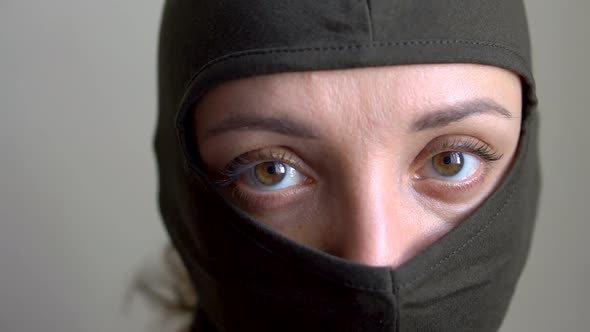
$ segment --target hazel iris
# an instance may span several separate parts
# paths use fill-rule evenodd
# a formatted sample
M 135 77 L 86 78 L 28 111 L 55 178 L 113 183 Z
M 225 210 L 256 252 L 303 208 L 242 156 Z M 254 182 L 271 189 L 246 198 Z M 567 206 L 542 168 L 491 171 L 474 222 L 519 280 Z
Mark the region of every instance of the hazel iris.
M 434 169 L 441 175 L 450 177 L 455 175 L 459 173 L 463 169 L 464 163 L 464 155 L 460 152 L 454 152 L 450 151 L 448 152 L 444 152 L 437 155 L 432 158 L 432 164 Z
M 269 162 L 264 162 L 259 164 L 254 167 L 254 171 L 255 179 L 262 184 L 270 186 L 275 185 L 279 183 L 284 179 L 287 174 L 287 168 L 285 164 L 279 162 L 271 161 Z

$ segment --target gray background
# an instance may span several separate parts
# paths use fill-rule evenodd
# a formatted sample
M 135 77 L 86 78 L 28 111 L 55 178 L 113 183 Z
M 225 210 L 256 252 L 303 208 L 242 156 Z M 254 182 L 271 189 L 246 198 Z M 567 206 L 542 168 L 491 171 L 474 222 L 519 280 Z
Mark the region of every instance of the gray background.
M 156 107 L 156 49 L 161 0 L 95 1 L 71 0 L 35 1 L 0 0 L 0 332 L 143 331 L 154 326 L 155 312 L 136 297 L 128 296 L 131 281 L 145 263 L 155 259 L 166 241 L 156 208 L 155 166 L 151 149 Z M 539 218 L 531 254 L 502 331 L 588 331 L 590 324 L 590 257 L 586 239 L 590 233 L 587 210 L 590 206 L 590 176 L 588 89 L 590 50 L 590 2 L 585 0 L 526 0 L 532 33 L 535 67 L 542 118 L 541 146 L 544 187 Z

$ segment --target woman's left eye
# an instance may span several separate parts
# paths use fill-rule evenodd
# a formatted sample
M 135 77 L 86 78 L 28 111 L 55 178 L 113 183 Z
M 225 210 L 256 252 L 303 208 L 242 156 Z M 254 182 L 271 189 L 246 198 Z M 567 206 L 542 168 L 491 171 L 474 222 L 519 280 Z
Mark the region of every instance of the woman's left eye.
M 455 151 L 447 151 L 435 155 L 428 160 L 419 172 L 420 177 L 427 178 L 431 178 L 443 181 L 456 182 L 462 182 L 472 177 L 477 172 L 481 165 L 480 159 L 471 154 Z
M 293 186 L 299 185 L 305 182 L 306 177 L 300 172 L 291 166 L 285 163 L 277 161 L 265 161 L 253 165 L 245 170 L 240 174 L 239 179 L 248 185 L 260 190 L 272 191 L 282 189 Z

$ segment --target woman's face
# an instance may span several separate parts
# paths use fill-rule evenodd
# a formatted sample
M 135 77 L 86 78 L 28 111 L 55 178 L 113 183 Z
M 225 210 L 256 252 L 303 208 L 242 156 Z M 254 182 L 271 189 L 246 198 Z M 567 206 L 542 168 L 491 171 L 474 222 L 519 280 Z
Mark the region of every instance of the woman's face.
M 195 122 L 198 146 L 202 160 L 228 197 L 255 219 L 291 239 L 334 255 L 368 265 L 398 266 L 444 235 L 481 204 L 497 186 L 510 166 L 518 143 L 521 120 L 521 85 L 517 75 L 501 68 L 469 64 L 437 64 L 433 65 L 411 65 L 310 72 L 283 73 L 244 79 L 224 83 L 207 94 L 196 107 Z

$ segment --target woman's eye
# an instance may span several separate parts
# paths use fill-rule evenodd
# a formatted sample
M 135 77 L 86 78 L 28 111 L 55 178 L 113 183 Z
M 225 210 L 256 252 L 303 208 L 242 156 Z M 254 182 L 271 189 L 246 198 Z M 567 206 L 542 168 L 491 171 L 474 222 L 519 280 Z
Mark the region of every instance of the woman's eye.
M 240 177 L 243 182 L 260 190 L 277 190 L 301 184 L 305 182 L 305 176 L 294 168 L 287 164 L 277 161 L 267 161 L 256 164 L 244 171 Z
M 453 151 L 449 151 L 440 153 L 430 158 L 419 172 L 421 177 L 438 179 L 443 181 L 458 182 L 464 181 L 474 175 L 480 167 L 481 163 L 478 157 L 476 157 L 468 153 Z

